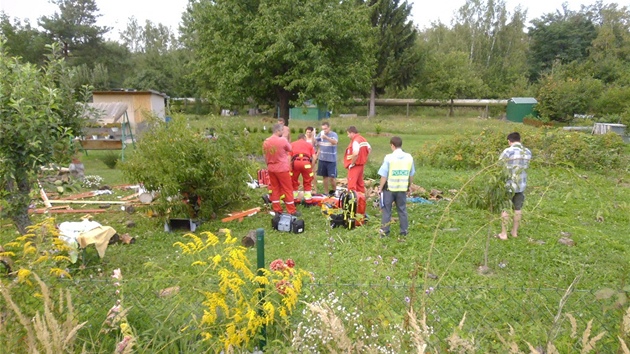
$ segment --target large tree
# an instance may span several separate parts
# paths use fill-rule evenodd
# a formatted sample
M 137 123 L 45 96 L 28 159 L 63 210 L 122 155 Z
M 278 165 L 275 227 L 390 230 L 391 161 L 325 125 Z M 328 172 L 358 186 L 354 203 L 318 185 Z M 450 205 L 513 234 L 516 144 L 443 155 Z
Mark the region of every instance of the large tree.
M 183 49 L 175 33 L 169 28 L 160 23 L 156 24 L 149 20 L 145 22 L 144 26 L 140 26 L 133 16 L 129 21 L 125 30 L 120 33 L 121 41 L 132 53 L 132 60 L 134 67 L 133 73 L 124 81 L 125 87 L 130 87 L 138 89 L 151 89 L 160 91 L 175 97 L 186 97 L 195 96 L 196 90 L 190 86 L 190 63 L 192 56 L 189 50 Z
M 561 11 L 544 15 L 540 18 L 533 20 L 528 33 L 531 39 L 529 56 L 530 70 L 530 79 L 535 80 L 543 73 L 549 71 L 557 60 L 560 64 L 566 64 L 575 61 L 584 61 L 588 56 L 588 50 L 597 35 L 597 30 L 593 22 L 586 14 L 569 10 L 566 2 Z
M 55 142 L 68 140 L 69 135 L 76 135 L 80 130 L 81 105 L 77 105 L 75 91 L 68 80 L 69 76 L 64 61 L 60 59 L 58 50 L 54 50 L 42 68 L 30 63 L 23 63 L 17 58 L 9 56 L 6 50 L 4 39 L 0 38 L 0 118 L 0 193 L 5 210 L 20 232 L 24 234 L 30 223 L 28 209 L 30 202 L 30 194 L 36 175 L 40 171 L 40 167 L 53 161 Z
M 191 3 L 184 19 L 184 29 L 189 45 L 196 51 L 196 78 L 208 97 L 220 104 L 241 104 L 251 98 L 260 103 L 278 103 L 281 117 L 288 119 L 290 103 L 299 104 L 305 99 L 312 99 L 317 103 L 333 105 L 356 94 L 367 94 L 373 76 L 374 66 L 373 44 L 367 8 L 356 6 L 355 1 L 321 0 L 213 0 L 200 0 Z
M 95 0 L 52 0 L 50 1 L 59 6 L 59 11 L 50 16 L 44 16 L 39 19 L 39 24 L 53 41 L 61 43 L 63 56 L 67 58 L 72 65 L 89 64 L 101 54 L 102 43 L 104 42 L 103 35 L 108 32 L 110 28 L 96 25 L 97 19 L 101 16 Z
M 8 54 L 12 56 L 21 57 L 24 61 L 36 64 L 42 64 L 45 58 L 46 48 L 46 44 L 50 44 L 51 41 L 34 27 L 27 20 L 23 22 L 18 19 L 11 20 L 6 14 L 0 12 L 0 35 L 5 37 L 7 46 L 6 50 Z
M 375 99 L 377 94 L 382 94 L 387 86 L 397 89 L 403 88 L 409 85 L 417 72 L 417 66 L 420 61 L 420 53 L 415 46 L 417 32 L 410 18 L 412 6 L 405 1 L 393 0 L 358 0 L 359 3 L 367 5 L 371 11 L 370 18 L 372 26 L 377 30 L 374 32 L 376 48 L 376 67 L 371 88 L 369 109 L 368 116 L 373 117 L 375 113 Z

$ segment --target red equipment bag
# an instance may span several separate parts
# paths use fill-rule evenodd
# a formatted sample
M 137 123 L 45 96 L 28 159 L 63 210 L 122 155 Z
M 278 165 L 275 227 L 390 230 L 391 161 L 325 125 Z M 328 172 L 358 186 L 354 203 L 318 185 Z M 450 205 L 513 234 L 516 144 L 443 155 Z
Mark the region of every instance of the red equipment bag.
M 269 174 L 267 169 L 259 169 L 257 173 L 258 180 L 258 184 L 267 186 L 270 185 L 270 179 Z

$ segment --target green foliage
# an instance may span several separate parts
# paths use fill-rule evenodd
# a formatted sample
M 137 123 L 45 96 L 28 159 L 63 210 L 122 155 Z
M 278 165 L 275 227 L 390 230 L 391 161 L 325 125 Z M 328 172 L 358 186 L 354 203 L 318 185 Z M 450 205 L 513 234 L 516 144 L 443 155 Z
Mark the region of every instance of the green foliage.
M 169 124 L 159 121 L 151 121 L 151 127 L 143 136 L 131 158 L 120 165 L 121 169 L 130 180 L 142 183 L 147 190 L 159 192 L 161 196 L 158 200 L 158 210 L 165 212 L 172 209 L 173 214 L 182 213 L 196 215 L 205 219 L 234 203 L 240 201 L 247 186 L 245 182 L 249 180 L 247 174 L 250 163 L 244 152 L 250 139 L 244 135 L 232 134 L 217 129 L 217 139 L 208 139 L 203 135 L 190 130 L 185 118 L 175 115 Z M 182 196 L 187 196 L 190 200 L 190 204 L 182 204 Z M 195 197 L 199 198 L 200 209 L 196 211 Z
M 8 212 L 21 232 L 25 232 L 25 228 L 30 222 L 28 218 L 27 209 L 30 202 L 29 194 L 33 175 L 42 166 L 60 159 L 55 153 L 56 142 L 70 141 L 70 137 L 81 131 L 83 105 L 76 102 L 86 102 L 89 93 L 86 86 L 79 92 L 74 90 L 65 62 L 61 59 L 58 46 L 51 46 L 51 53 L 45 66 L 41 69 L 31 64 L 23 64 L 17 59 L 9 57 L 5 47 L 5 41 L 0 38 L 0 70 L 3 74 L 0 80 L 0 136 L 0 176 L 5 183 L 6 190 L 2 191 L 2 197 L 7 199 L 9 205 Z
M 597 31 L 593 21 L 584 14 L 568 10 L 568 3 L 564 3 L 562 12 L 550 13 L 532 21 L 532 26 L 528 33 L 531 41 L 529 57 L 530 67 L 530 79 L 536 79 L 542 73 L 551 69 L 556 61 L 566 64 L 575 61 L 584 61 L 588 56 L 588 50 L 592 42 L 597 36 Z
M 447 100 L 461 98 L 472 98 L 482 96 L 487 92 L 487 88 L 476 69 L 471 64 L 466 53 L 462 52 L 452 52 L 442 55 L 431 55 L 429 61 L 429 67 L 426 78 L 426 82 L 420 85 L 424 85 L 426 91 L 431 93 L 433 98 Z
M 463 201 L 468 207 L 485 210 L 491 213 L 495 213 L 501 210 L 506 210 L 509 206 L 509 201 L 511 193 L 508 191 L 506 182 L 510 177 L 509 173 L 503 165 L 489 158 L 482 163 L 486 164 L 480 172 L 473 177 L 475 178 L 463 187 Z
M 589 78 L 575 78 L 559 74 L 552 73 L 544 76 L 541 80 L 537 95 L 538 101 L 537 109 L 541 115 L 555 121 L 569 121 L 573 119 L 574 114 L 582 114 L 591 113 L 596 102 L 605 87 L 600 80 Z
M 97 56 L 95 55 L 100 48 L 103 42 L 103 35 L 109 31 L 109 28 L 96 25 L 99 10 L 95 0 L 54 0 L 51 2 L 59 6 L 59 11 L 49 16 L 44 16 L 39 19 L 39 25 L 43 28 L 45 33 L 57 43 L 63 43 L 62 55 L 70 61 L 72 65 L 91 64 Z
M 113 152 L 109 152 L 100 156 L 99 157 L 99 158 L 107 167 L 111 169 L 115 169 L 117 164 L 119 160 L 119 155 Z
M 570 132 L 552 128 L 535 129 L 523 126 L 520 131 L 524 146 L 530 149 L 533 155 L 532 165 L 549 165 L 570 166 L 584 170 L 599 171 L 613 170 L 626 167 L 630 159 L 620 136 L 612 133 L 604 135 L 593 135 L 576 132 Z M 476 169 L 484 166 L 484 161 L 498 158 L 500 152 L 507 147 L 506 138 L 507 130 L 484 129 L 481 133 L 474 135 L 466 134 L 456 135 L 448 139 L 443 139 L 431 144 L 416 154 L 417 163 L 441 168 L 460 169 Z
M 374 72 L 373 83 L 375 91 L 381 94 L 386 87 L 400 88 L 408 86 L 418 73 L 418 67 L 421 63 L 420 52 L 415 45 L 417 30 L 410 19 L 412 7 L 409 3 L 396 0 L 379 1 L 370 0 L 358 2 L 369 6 L 371 25 L 377 30 L 373 32 L 375 45 L 376 68 Z
M 184 20 L 184 32 L 186 39 L 197 55 L 195 76 L 199 85 L 211 101 L 227 105 L 242 103 L 251 98 L 259 102 L 280 102 L 280 116 L 288 118 L 290 101 L 300 104 L 307 97 L 315 97 L 318 103 L 327 103 L 330 107 L 357 93 L 367 92 L 370 85 L 374 66 L 373 46 L 367 8 L 356 6 L 355 1 L 343 1 L 323 0 L 302 2 L 298 5 L 291 0 L 257 3 L 246 3 L 236 0 L 211 1 L 203 0 L 191 4 Z

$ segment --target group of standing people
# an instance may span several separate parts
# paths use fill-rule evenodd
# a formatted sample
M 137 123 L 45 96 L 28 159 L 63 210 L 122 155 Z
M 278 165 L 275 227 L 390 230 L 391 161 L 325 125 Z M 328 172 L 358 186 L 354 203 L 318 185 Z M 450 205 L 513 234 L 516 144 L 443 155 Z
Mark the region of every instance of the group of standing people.
M 307 127 L 304 134 L 300 134 L 297 140 L 291 143 L 290 131 L 281 117 L 272 128 L 272 135 L 263 142 L 263 151 L 268 168 L 271 187 L 270 201 L 274 212 L 283 213 L 280 201 L 284 201 L 288 214 L 300 216 L 294 205 L 298 195 L 299 177 L 302 176 L 304 198 L 308 203 L 317 184 L 313 166 L 317 163 L 317 176 L 322 176 L 323 190 L 333 195 L 336 189 L 337 167 L 337 146 L 340 138 L 331 128 L 330 123 L 323 122 L 318 135 L 313 127 Z M 407 236 L 409 225 L 406 206 L 406 201 L 415 173 L 414 161 L 412 155 L 402 150 L 402 138 L 395 136 L 390 139 L 391 153 L 386 155 L 378 171 L 380 178 L 378 190 L 382 212 L 380 233 L 383 238 L 389 236 L 393 207 L 395 203 L 399 219 L 399 234 L 402 240 Z M 513 194 L 511 201 L 514 213 L 511 235 L 517 237 L 527 178 L 526 170 L 532 155 L 530 150 L 523 147 L 518 133 L 512 133 L 507 136 L 509 146 L 501 153 L 500 158 L 511 173 L 511 178 L 507 182 L 508 188 Z M 365 194 L 364 171 L 371 149 L 370 145 L 355 126 L 349 126 L 346 131 L 350 142 L 344 153 L 343 163 L 347 171 L 348 190 Z M 507 239 L 507 225 L 510 217 L 507 211 L 502 211 L 502 231 L 497 236 L 501 239 Z
M 336 189 L 337 167 L 337 146 L 340 138 L 331 128 L 330 123 L 323 122 L 318 135 L 313 127 L 307 127 L 304 134 L 300 134 L 297 140 L 291 143 L 290 131 L 281 118 L 272 126 L 272 135 L 263 142 L 263 151 L 268 168 L 271 194 L 269 200 L 275 213 L 283 213 L 281 202 L 283 200 L 289 214 L 300 216 L 295 207 L 295 201 L 298 197 L 299 179 L 301 175 L 305 201 L 309 202 L 316 185 L 313 166 L 317 163 L 317 175 L 322 177 L 323 190 L 333 196 Z M 413 160 L 410 154 L 401 151 L 402 139 L 395 136 L 390 142 L 393 152 L 385 157 L 384 163 L 379 170 L 381 181 L 379 188 L 383 213 L 381 234 L 388 235 L 392 208 L 395 202 L 401 223 L 401 235 L 407 235 L 408 225 L 406 207 L 406 196 L 415 171 Z M 365 194 L 364 171 L 372 147 L 355 126 L 349 126 L 346 131 L 350 142 L 344 153 L 343 164 L 348 171 L 347 178 L 347 190 Z

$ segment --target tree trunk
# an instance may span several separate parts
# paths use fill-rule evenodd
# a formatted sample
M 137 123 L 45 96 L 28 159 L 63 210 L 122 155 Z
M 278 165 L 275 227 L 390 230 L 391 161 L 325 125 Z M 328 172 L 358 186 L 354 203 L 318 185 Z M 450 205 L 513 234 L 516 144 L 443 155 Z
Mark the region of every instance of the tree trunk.
M 452 117 L 454 116 L 454 101 L 455 100 L 451 99 L 450 109 L 449 112 L 449 116 Z
M 288 127 L 289 119 L 289 108 L 290 110 L 289 104 L 290 92 L 287 91 L 280 87 L 277 91 L 279 102 L 279 117 L 283 118 L 285 122 L 285 126 L 286 124 Z
M 8 214 L 19 232 L 23 235 L 27 232 L 27 227 L 32 224 L 28 214 L 28 209 L 30 202 L 30 196 L 31 186 L 26 173 L 16 173 L 16 179 L 7 180 L 6 189 L 9 193 L 8 202 Z
M 375 115 L 375 104 L 376 88 L 374 84 L 373 84 L 371 88 L 370 100 L 369 104 L 369 108 L 368 117 L 374 117 Z

